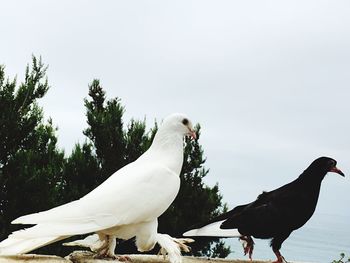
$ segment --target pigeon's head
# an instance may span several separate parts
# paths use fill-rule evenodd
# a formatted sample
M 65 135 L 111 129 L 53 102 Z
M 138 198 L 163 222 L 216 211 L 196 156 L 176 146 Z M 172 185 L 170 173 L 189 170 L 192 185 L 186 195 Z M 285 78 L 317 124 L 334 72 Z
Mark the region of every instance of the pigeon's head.
M 197 137 L 191 121 L 189 119 L 185 114 L 175 113 L 165 118 L 162 124 L 161 128 L 165 130 L 171 130 L 171 131 L 179 133 L 184 136 L 189 136 L 193 138 L 194 140 Z
M 327 157 L 321 157 L 312 162 L 308 169 L 309 170 L 318 171 L 323 174 L 325 174 L 329 172 L 332 172 L 340 174 L 341 176 L 345 176 L 343 172 L 339 169 L 336 167 L 337 163 L 337 161 L 331 158 Z

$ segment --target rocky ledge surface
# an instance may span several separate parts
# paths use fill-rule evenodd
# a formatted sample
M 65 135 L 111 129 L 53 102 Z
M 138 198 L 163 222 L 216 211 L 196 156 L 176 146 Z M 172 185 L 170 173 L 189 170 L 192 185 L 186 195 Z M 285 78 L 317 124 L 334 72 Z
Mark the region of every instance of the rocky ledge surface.
M 118 262 L 120 261 L 109 259 L 94 259 L 92 252 L 80 251 L 76 251 L 69 255 L 64 258 L 56 256 L 41 255 L 31 254 L 18 255 L 14 256 L 0 256 L 0 263 L 25 263 L 41 263 L 45 262 L 52 263 L 105 263 Z M 251 261 L 247 260 L 216 259 L 207 258 L 191 257 L 183 256 L 183 263 L 261 263 L 272 262 L 270 261 L 261 261 L 255 260 Z M 132 263 L 169 263 L 169 261 L 162 256 L 154 255 L 128 255 Z

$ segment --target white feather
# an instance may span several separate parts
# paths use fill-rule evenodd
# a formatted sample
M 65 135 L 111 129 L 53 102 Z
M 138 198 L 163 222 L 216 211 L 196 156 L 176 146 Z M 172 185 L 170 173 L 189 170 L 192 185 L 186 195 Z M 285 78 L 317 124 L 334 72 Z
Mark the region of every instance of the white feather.
M 97 251 L 106 244 L 102 241 L 101 240 L 97 234 L 93 234 L 86 237 L 85 239 L 72 241 L 73 242 L 63 243 L 64 246 L 77 246 L 89 248 L 93 251 Z
M 224 221 L 224 220 L 216 222 L 215 222 L 202 227 L 197 229 L 193 229 L 186 232 L 182 235 L 187 237 L 192 236 L 204 236 L 223 237 L 240 237 L 242 236 L 237 229 L 221 229 L 220 226 Z
M 178 245 L 174 242 L 173 238 L 166 234 L 157 234 L 156 238 L 157 242 L 161 247 L 162 248 L 160 252 L 160 254 L 161 252 L 165 258 L 166 254 L 169 258 L 169 261 L 173 263 L 180 263 L 182 262 L 181 257 L 181 251 Z
M 59 236 L 61 237 L 47 237 L 37 238 L 25 239 L 13 237 L 9 237 L 9 238 L 1 242 L 0 253 L 2 255 L 8 255 L 21 254 L 26 253 L 37 248 L 53 243 L 63 239 L 67 237 L 64 236 Z

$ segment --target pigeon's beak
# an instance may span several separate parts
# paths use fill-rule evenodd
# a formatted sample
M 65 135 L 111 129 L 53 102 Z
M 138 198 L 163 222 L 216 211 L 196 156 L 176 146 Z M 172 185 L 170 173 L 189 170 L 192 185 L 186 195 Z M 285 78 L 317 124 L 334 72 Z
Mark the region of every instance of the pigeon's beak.
M 329 172 L 332 172 L 337 173 L 344 177 L 345 177 L 344 173 L 339 169 L 338 168 L 334 166 L 335 167 L 331 168 Z
M 189 128 L 188 137 L 189 135 L 192 139 L 196 140 L 194 139 L 197 139 L 197 136 L 195 131 L 194 130 Z

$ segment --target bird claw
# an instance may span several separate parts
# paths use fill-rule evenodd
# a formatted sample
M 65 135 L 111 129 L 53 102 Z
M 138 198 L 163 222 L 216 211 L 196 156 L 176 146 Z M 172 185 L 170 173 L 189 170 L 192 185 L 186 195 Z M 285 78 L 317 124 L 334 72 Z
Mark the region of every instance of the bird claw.
M 129 262 L 127 261 L 131 262 L 132 261 L 130 257 L 129 256 L 119 255 L 111 254 L 105 253 L 107 254 L 101 254 L 99 253 L 93 256 L 94 259 L 110 259 L 117 260 L 123 262 Z
M 271 262 L 274 263 L 288 263 L 283 256 L 281 259 L 276 259 L 278 260 Z
M 190 252 L 191 251 L 191 247 L 185 244 L 194 242 L 194 240 L 189 238 L 172 238 L 176 244 L 177 244 L 180 249 L 180 251 L 186 252 Z
M 128 262 L 132 262 L 131 258 L 128 256 L 119 256 L 121 255 L 117 256 L 116 257 L 118 261 Z
M 190 243 L 191 243 L 195 241 L 195 240 L 188 238 L 172 238 L 171 236 L 171 238 L 177 245 L 180 250 L 181 251 L 185 252 L 189 252 L 191 251 L 191 247 L 185 244 Z M 158 253 L 158 255 L 163 255 L 164 260 L 165 259 L 167 254 L 167 250 L 164 248 L 162 246 Z
M 243 248 L 244 252 L 244 255 L 246 255 L 248 254 L 249 259 L 252 260 L 252 256 L 254 248 L 254 244 L 255 244 L 253 240 L 250 236 L 243 236 L 239 238 L 242 243 Z
M 285 259 L 281 254 L 279 251 L 280 250 L 274 250 L 275 255 L 277 256 L 277 260 L 271 263 L 288 263 Z
M 162 247 L 161 247 L 157 255 L 162 255 L 164 260 L 166 259 L 167 253 L 166 249 L 165 249 Z
M 158 255 L 162 255 L 165 260 L 168 256 L 168 258 L 171 263 L 180 263 L 182 262 L 181 255 L 181 251 L 188 252 L 190 251 L 190 247 L 186 245 L 186 243 L 190 243 L 195 241 L 193 239 L 185 238 L 174 238 L 166 234 L 159 234 L 158 232 L 156 239 L 161 248 L 159 251 Z

